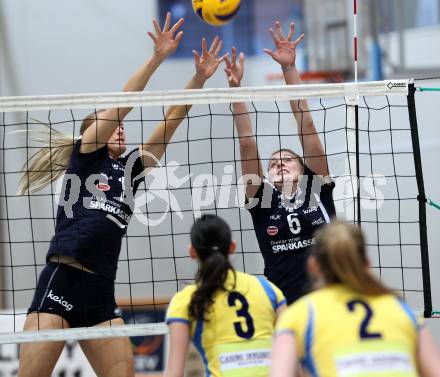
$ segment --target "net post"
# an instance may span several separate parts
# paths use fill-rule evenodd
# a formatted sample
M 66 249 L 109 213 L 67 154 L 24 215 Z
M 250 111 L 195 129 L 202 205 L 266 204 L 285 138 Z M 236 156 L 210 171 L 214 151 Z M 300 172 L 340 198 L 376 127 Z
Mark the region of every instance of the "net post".
M 350 205 L 345 207 L 346 219 L 351 221 L 360 225 L 361 219 L 360 185 L 360 178 L 359 145 L 359 119 L 358 115 L 359 97 L 359 89 L 357 83 L 353 84 L 347 84 L 345 90 L 345 99 L 347 106 L 347 120 L 346 129 L 348 164 L 349 176 L 351 192 L 353 199 L 353 206 Z
M 425 192 L 421 158 L 416 109 L 415 102 L 415 95 L 416 90 L 413 82 L 408 85 L 408 94 L 407 98 L 409 119 L 411 131 L 411 136 L 414 159 L 415 171 L 418 190 L 418 194 L 417 198 L 419 205 L 419 225 L 421 252 L 422 273 L 424 297 L 424 318 L 430 318 L 432 314 L 432 303 L 430 279 L 429 258 L 426 219 L 426 203 L 427 201 Z

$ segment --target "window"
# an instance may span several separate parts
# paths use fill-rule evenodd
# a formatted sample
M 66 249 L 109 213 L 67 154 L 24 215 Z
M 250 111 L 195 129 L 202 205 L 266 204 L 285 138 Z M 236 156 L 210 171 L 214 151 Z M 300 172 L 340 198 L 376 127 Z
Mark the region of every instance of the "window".
M 174 22 L 181 17 L 185 17 L 184 31 L 185 35 L 177 51 L 173 56 L 176 57 L 193 57 L 192 50 L 196 49 L 200 50 L 200 42 L 203 37 L 207 37 L 209 44 L 217 34 L 224 42 L 223 51 L 228 51 L 234 46 L 247 55 L 251 55 L 255 54 L 254 33 L 254 6 L 255 0 L 242 0 L 247 6 L 242 5 L 240 10 L 234 20 L 230 23 L 221 27 L 216 27 L 206 24 L 193 12 L 192 5 L 190 0 L 159 0 L 159 8 L 161 21 L 162 25 L 167 11 L 171 11 L 173 16 Z
M 263 48 L 273 48 L 273 43 L 268 30 L 278 18 L 282 22 L 284 30 L 288 31 L 288 26 L 293 20 L 296 24 L 297 36 L 301 32 L 302 0 L 279 1 L 257 0 L 242 0 L 241 8 L 234 20 L 230 23 L 221 27 L 216 27 L 205 24 L 198 16 L 194 14 L 190 0 L 158 0 L 161 21 L 162 25 L 167 11 L 171 11 L 175 22 L 180 16 L 185 18 L 184 30 L 185 36 L 173 57 L 192 57 L 193 48 L 200 49 L 200 41 L 205 36 L 210 43 L 216 34 L 220 36 L 224 43 L 224 51 L 229 51 L 234 45 L 240 51 L 244 52 L 247 56 L 261 54 Z
M 379 2 L 381 18 L 380 32 L 394 31 L 399 29 L 399 24 L 402 29 L 410 29 L 436 25 L 440 23 L 440 0 L 393 0 L 389 1 Z

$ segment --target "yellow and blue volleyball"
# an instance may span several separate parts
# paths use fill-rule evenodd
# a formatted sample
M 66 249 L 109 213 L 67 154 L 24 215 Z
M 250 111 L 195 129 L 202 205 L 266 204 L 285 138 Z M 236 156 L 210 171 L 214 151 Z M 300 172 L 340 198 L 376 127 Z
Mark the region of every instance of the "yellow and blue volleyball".
M 225 24 L 231 21 L 238 12 L 240 7 L 241 0 L 192 0 L 192 3 L 194 11 L 203 21 L 211 25 L 220 26 Z

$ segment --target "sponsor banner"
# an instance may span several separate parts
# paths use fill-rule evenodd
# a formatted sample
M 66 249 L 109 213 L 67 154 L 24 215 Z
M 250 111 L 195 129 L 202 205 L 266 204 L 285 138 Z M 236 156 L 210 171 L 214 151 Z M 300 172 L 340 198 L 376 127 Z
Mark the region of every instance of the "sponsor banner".
M 217 350 L 220 369 L 224 377 L 244 377 L 267 376 L 269 373 L 271 354 L 271 339 L 265 339 L 263 340 L 257 340 L 227 344 L 217 345 Z
M 404 345 L 391 342 L 379 342 L 371 341 L 371 342 L 344 348 L 337 350 L 335 356 L 335 364 L 338 372 L 338 376 L 346 377 L 387 376 L 406 377 L 413 377 L 417 376 L 411 355 L 411 351 Z
M 165 366 L 165 335 L 155 335 L 153 336 L 131 337 L 130 340 L 133 347 L 135 375 L 137 377 L 142 377 L 147 375 L 151 377 L 153 375 L 162 376 Z M 129 310 L 122 311 L 122 316 L 126 324 L 134 324 L 153 323 L 164 322 L 165 318 L 165 312 L 164 308 L 157 308 L 154 310 Z

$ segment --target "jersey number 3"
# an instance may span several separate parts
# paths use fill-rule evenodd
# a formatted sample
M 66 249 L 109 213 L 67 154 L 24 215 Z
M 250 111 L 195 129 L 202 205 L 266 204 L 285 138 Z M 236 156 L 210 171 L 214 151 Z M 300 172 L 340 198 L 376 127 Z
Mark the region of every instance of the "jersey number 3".
M 248 302 L 244 296 L 237 292 L 231 292 L 228 296 L 228 305 L 231 307 L 236 307 L 238 303 L 240 307 L 236 312 L 237 316 L 245 318 L 246 324 L 246 329 L 244 329 L 242 321 L 238 321 L 234 322 L 234 326 L 236 334 L 240 337 L 246 339 L 252 338 L 255 332 L 254 323 L 252 318 L 249 312 L 249 306 Z
M 359 335 L 361 339 L 377 339 L 382 338 L 382 334 L 377 332 L 377 333 L 369 331 L 368 328 L 373 315 L 373 312 L 370 306 L 365 301 L 359 300 L 352 300 L 347 303 L 347 306 L 350 312 L 354 312 L 359 305 L 365 313 L 364 319 L 362 320 L 359 331 Z

